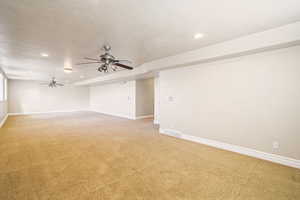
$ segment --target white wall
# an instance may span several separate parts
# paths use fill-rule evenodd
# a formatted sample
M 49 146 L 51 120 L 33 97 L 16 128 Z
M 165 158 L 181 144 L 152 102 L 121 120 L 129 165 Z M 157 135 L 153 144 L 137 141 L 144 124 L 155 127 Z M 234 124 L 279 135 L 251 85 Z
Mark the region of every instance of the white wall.
M 7 114 L 7 101 L 0 101 L 0 127 L 1 129 L 1 124 L 2 122 L 5 118 Z
M 8 94 L 8 107 L 9 113 L 22 113 L 41 112 L 62 111 L 83 110 L 87 110 L 89 107 L 89 91 L 88 87 L 76 87 L 69 85 L 65 85 L 64 87 L 50 88 L 48 86 L 40 85 L 41 82 L 33 81 L 9 80 L 8 89 L 9 93 Z
M 135 95 L 136 87 L 136 81 L 128 81 L 116 83 L 97 86 L 90 86 L 90 107 L 92 111 L 95 111 L 108 114 L 113 115 L 134 119 L 136 111 Z
M 5 94 L 3 90 L 3 94 L 0 94 L 4 96 L 2 97 L 4 97 L 2 102 L 0 99 L 0 129 L 2 124 L 3 125 L 4 120 L 7 114 L 7 100 L 5 100 Z M 3 86 L 5 82 L 5 76 L 1 69 L 0 70 L 1 75 L 2 73 L 3 79 Z
M 146 116 L 153 115 L 154 113 L 154 80 L 153 78 L 150 78 L 146 79 L 141 79 L 136 81 L 136 117 L 142 116 Z
M 160 108 L 160 87 L 159 76 L 158 76 L 154 78 L 154 124 L 159 124 Z
M 252 55 L 184 68 L 162 71 L 159 78 L 160 84 L 159 98 L 160 106 L 160 126 L 164 129 L 172 129 L 186 134 L 250 148 L 269 153 L 272 153 L 297 159 L 300 160 L 300 147 L 299 149 L 300 133 L 300 46 L 293 47 Z M 272 149 L 272 143 L 277 140 L 279 143 L 279 149 Z
M 5 101 L 0 101 L 0 122 L 3 120 L 7 113 L 7 102 Z

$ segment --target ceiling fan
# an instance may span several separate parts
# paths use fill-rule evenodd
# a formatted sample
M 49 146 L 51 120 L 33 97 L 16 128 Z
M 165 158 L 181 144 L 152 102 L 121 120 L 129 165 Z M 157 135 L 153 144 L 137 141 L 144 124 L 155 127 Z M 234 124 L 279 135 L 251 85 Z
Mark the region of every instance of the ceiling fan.
M 111 69 L 112 71 L 116 71 L 118 67 L 120 67 L 126 69 L 131 70 L 134 68 L 121 63 L 124 62 L 122 63 L 126 62 L 131 63 L 131 61 L 127 60 L 121 60 L 117 59 L 110 53 L 111 47 L 108 45 L 104 45 L 102 49 L 106 52 L 98 57 L 100 58 L 92 58 L 86 57 L 83 59 L 89 60 L 92 62 L 77 63 L 77 65 L 92 64 L 101 64 L 98 68 L 97 70 L 100 72 L 107 72 Z
M 59 86 L 64 86 L 64 84 L 60 83 L 57 82 L 54 76 L 50 81 L 49 83 L 41 83 L 41 85 L 47 85 L 51 88 Z

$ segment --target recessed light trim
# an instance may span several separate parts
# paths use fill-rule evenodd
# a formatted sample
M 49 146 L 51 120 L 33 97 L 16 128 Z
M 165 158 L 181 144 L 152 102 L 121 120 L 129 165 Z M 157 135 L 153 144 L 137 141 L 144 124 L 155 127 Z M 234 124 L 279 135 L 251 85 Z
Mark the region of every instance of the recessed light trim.
M 67 73 L 72 73 L 72 68 L 64 68 L 64 72 Z
M 194 35 L 194 39 L 199 39 L 204 37 L 204 34 L 202 33 L 197 33 Z
M 48 57 L 50 56 L 46 53 L 41 53 L 40 55 L 43 57 Z

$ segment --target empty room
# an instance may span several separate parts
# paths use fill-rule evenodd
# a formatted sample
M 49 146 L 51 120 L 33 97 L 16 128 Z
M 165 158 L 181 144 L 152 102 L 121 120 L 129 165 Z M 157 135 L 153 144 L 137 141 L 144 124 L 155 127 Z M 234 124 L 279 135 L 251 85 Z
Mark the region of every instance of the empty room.
M 132 0 L 0 0 L 0 200 L 300 200 L 300 0 L 275 1 L 271 0 L 234 0 L 230 1 L 210 0 L 154 0 L 150 1 Z

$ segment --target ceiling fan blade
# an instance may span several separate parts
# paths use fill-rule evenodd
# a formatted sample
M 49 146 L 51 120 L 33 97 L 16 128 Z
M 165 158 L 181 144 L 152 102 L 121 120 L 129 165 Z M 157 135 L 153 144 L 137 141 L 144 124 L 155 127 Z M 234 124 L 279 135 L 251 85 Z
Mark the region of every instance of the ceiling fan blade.
M 55 84 L 59 86 L 64 86 L 64 84 L 58 83 Z
M 40 85 L 49 85 L 49 83 L 40 83 Z
M 121 67 L 126 69 L 131 70 L 134 68 L 126 65 L 124 65 L 120 63 L 114 63 L 114 65 Z
M 84 58 L 84 59 L 96 61 L 100 61 L 101 60 L 93 58 L 85 57 Z
M 78 65 L 88 64 L 101 63 L 100 61 L 99 61 L 97 62 L 91 62 L 79 63 L 75 64 Z
M 132 64 L 132 61 L 124 59 L 118 59 L 113 61 L 118 62 L 120 62 Z

